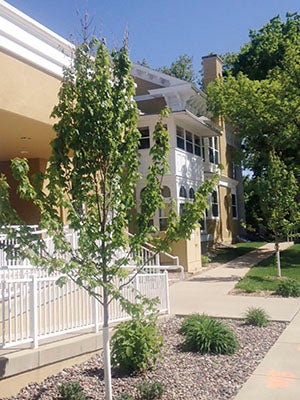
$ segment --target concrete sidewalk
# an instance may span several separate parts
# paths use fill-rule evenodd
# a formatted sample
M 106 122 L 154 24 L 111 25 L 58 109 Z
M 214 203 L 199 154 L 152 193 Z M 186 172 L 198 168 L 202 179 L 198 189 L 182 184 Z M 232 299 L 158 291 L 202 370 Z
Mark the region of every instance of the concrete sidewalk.
M 251 266 L 268 257 L 274 252 L 274 244 L 267 244 L 261 248 L 214 269 L 209 270 L 189 280 L 177 283 L 170 287 L 171 314 L 187 315 L 194 312 L 205 313 L 211 316 L 231 318 L 241 318 L 248 308 L 252 306 L 263 308 L 273 320 L 286 321 L 291 323 L 275 344 L 245 384 L 235 399 L 240 400 L 281 400 L 285 398 L 289 400 L 300 400 L 300 300 L 292 298 L 279 298 L 246 296 L 229 294 L 237 282 L 247 273 Z M 289 247 L 292 243 L 284 243 L 280 245 L 281 250 Z

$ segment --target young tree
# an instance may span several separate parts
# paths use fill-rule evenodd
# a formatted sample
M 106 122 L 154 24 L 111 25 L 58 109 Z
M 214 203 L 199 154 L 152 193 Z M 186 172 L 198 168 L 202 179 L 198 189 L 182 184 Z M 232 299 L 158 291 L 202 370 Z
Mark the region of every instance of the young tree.
M 286 236 L 293 230 L 295 222 L 299 219 L 299 209 L 296 201 L 297 187 L 297 183 L 295 178 L 293 172 L 288 172 L 284 163 L 273 151 L 269 153 L 270 160 L 268 166 L 263 172 L 259 180 L 260 202 L 262 211 L 265 218 L 268 229 L 272 232 L 275 240 L 276 259 L 277 267 L 277 276 L 281 278 L 280 252 L 279 245 L 281 238 Z
M 100 302 L 103 308 L 104 365 L 106 400 L 112 400 L 109 335 L 109 305 L 113 299 L 118 299 L 126 307 L 121 288 L 130 281 L 123 266 L 128 264 L 129 256 L 134 258 L 137 273 L 143 266 L 143 262 L 137 255 L 145 242 L 149 241 L 157 245 L 157 253 L 160 249 L 167 250 L 173 241 L 189 237 L 206 207 L 207 197 L 217 182 L 217 178 L 205 182 L 197 191 L 194 202 L 187 205 L 187 211 L 180 219 L 173 208 L 170 214 L 168 227 L 164 238 L 160 239 L 150 222 L 157 210 L 163 207 L 163 198 L 161 194 L 162 177 L 168 169 L 167 156 L 169 148 L 169 135 L 164 127 L 163 120 L 168 111 L 163 111 L 153 134 L 154 144 L 150 151 L 152 162 L 148 172 L 146 188 L 143 192 L 140 211 L 136 217 L 137 233 L 133 236 L 127 235 L 127 228 L 135 206 L 135 190 L 140 176 L 138 172 L 139 163 L 138 154 L 140 134 L 137 128 L 138 111 L 134 99 L 135 85 L 130 73 L 130 64 L 126 44 L 118 51 L 109 52 L 103 40 L 93 39 L 76 47 L 71 67 L 65 69 L 58 102 L 51 115 L 57 119 L 54 125 L 56 136 L 52 143 L 52 153 L 46 173 L 36 175 L 31 182 L 28 176 L 29 167 L 25 159 L 13 159 L 12 164 L 13 175 L 19 182 L 18 192 L 22 198 L 32 200 L 41 210 L 40 227 L 46 229 L 54 244 L 54 250 L 48 254 L 44 243 L 23 224 L 17 234 L 21 248 L 31 259 L 34 265 L 43 266 L 50 271 L 59 270 L 83 287 Z M 5 224 L 16 223 L 16 214 L 8 206 L 8 186 L 3 175 L 0 180 L 0 218 Z M 66 239 L 60 209 L 65 210 L 69 226 L 78 233 L 78 248 L 74 249 Z M 16 232 L 8 227 L 2 227 L 5 233 L 15 238 Z

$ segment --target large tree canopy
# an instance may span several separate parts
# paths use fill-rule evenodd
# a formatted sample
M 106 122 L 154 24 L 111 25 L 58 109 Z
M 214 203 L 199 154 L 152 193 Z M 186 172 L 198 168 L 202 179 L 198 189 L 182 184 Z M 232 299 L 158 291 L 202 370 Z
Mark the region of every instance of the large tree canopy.
M 299 14 L 288 14 L 286 22 L 282 22 L 278 16 L 274 18 L 258 32 L 250 31 L 250 42 L 243 47 L 238 55 L 228 57 L 227 74 L 209 85 L 207 89 L 209 107 L 215 116 L 221 116 L 232 125 L 235 132 L 241 140 L 244 166 L 252 171 L 252 182 L 246 186 L 251 189 L 251 198 L 259 198 L 264 195 L 260 191 L 256 178 L 262 177 L 265 170 L 270 167 L 271 153 L 283 162 L 288 172 L 295 175 L 299 187 L 300 177 L 300 18 Z M 255 213 L 264 214 L 262 208 Z M 297 196 L 299 200 L 300 193 L 298 188 Z
M 299 44 L 300 20 L 300 14 L 296 13 L 293 14 L 289 13 L 286 16 L 286 21 L 282 21 L 279 15 L 273 18 L 259 30 L 250 30 L 249 36 L 250 42 L 242 46 L 240 53 L 232 53 L 226 54 L 222 57 L 224 61 L 225 70 L 236 76 L 239 72 L 243 72 L 249 78 L 255 80 L 261 80 L 266 78 L 270 70 L 277 66 L 281 67 L 285 56 L 287 43 Z

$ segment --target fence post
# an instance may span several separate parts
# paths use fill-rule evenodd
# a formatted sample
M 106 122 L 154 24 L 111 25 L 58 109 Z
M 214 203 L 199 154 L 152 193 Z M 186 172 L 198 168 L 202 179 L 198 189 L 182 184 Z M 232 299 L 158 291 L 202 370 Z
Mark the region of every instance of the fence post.
M 1 293 L 1 297 L 2 297 L 1 301 L 2 305 L 1 304 L 2 310 L 2 346 L 4 346 L 6 341 L 5 334 L 5 325 L 6 327 L 5 318 L 5 299 L 6 285 L 6 281 L 4 280 L 2 280 L 1 283 L 2 288 Z
M 167 310 L 168 316 L 170 313 L 170 305 L 169 290 L 168 273 L 167 269 L 166 271 L 165 269 L 165 285 L 166 289 L 165 292 L 166 298 Z
M 34 274 L 31 276 L 30 291 L 30 334 L 32 338 L 33 342 L 31 347 L 34 349 L 38 348 L 38 317 L 37 296 L 37 276 L 38 275 Z

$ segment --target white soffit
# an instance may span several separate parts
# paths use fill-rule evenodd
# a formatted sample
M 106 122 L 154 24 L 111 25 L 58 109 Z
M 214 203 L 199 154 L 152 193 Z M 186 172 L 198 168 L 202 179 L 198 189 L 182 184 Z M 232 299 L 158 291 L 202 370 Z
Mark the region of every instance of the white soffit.
M 193 130 L 194 134 L 198 132 L 201 136 L 206 137 L 221 136 L 221 130 L 215 125 L 212 122 L 209 118 L 203 116 L 199 117 L 196 116 L 192 113 L 186 110 L 186 111 L 173 112 L 175 123 L 182 124 L 185 128 Z
M 2 0 L 0 0 L 0 50 L 14 56 L 40 68 L 58 77 L 62 77 L 62 67 L 70 64 L 70 56 L 74 47 L 71 43 L 45 27 Z

